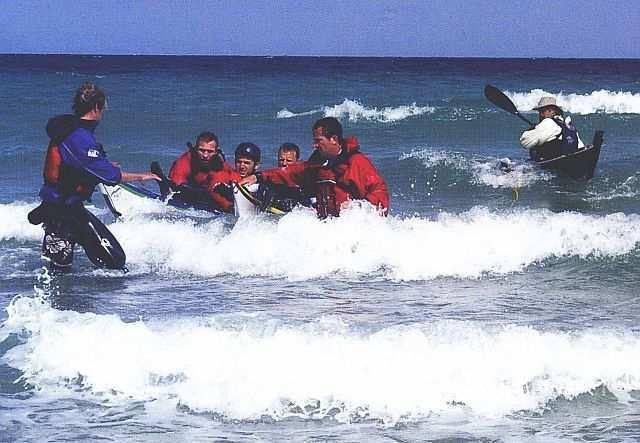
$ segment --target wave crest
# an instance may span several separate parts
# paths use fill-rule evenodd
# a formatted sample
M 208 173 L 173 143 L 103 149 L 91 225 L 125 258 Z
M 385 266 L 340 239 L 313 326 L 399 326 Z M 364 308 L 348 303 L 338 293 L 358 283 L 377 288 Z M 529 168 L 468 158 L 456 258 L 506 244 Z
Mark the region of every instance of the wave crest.
M 435 108 L 428 106 L 418 106 L 415 102 L 410 105 L 404 105 L 396 107 L 384 107 L 380 109 L 376 107 L 366 107 L 356 100 L 345 99 L 342 103 L 331 106 L 325 106 L 319 109 L 298 113 L 291 112 L 286 108 L 282 109 L 276 114 L 276 118 L 290 118 L 321 113 L 326 117 L 346 118 L 350 121 L 367 120 L 388 123 L 400 121 L 410 117 L 418 116 L 427 113 L 433 113 Z
M 370 205 L 355 203 L 338 218 L 325 221 L 318 220 L 313 210 L 302 208 L 280 218 L 258 217 L 241 221 L 232 226 L 221 219 L 158 218 L 156 213 L 130 211 L 124 220 L 108 225 L 125 249 L 130 270 L 156 272 L 170 271 L 207 276 L 230 274 L 304 280 L 338 275 L 365 276 L 378 275 L 395 281 L 429 280 L 440 277 L 479 278 L 486 274 L 500 275 L 522 271 L 527 267 L 555 257 L 614 258 L 633 252 L 640 242 L 640 216 L 617 213 L 605 216 L 587 215 L 572 212 L 556 213 L 543 209 L 494 212 L 480 206 L 461 214 L 441 214 L 434 220 L 421 217 L 402 218 L 394 216 L 380 217 Z M 14 220 L 9 229 L 17 240 L 35 240 L 33 247 L 37 248 L 42 235 L 38 227 L 31 226 L 21 220 Z M 0 204 L 0 216 L 8 208 Z
M 541 89 L 534 89 L 529 92 L 511 92 L 507 91 L 506 95 L 510 97 L 518 109 L 525 111 L 532 111 L 537 105 L 541 97 L 546 96 L 555 96 L 558 104 L 561 108 L 569 112 L 577 114 L 591 114 L 595 113 L 614 114 L 640 114 L 640 93 L 636 93 L 624 91 L 610 91 L 603 89 L 592 92 L 588 94 L 577 94 L 551 93 Z
M 22 297 L 12 301 L 3 330 L 22 337 L 1 359 L 23 373 L 22 381 L 64 397 L 86 394 L 132 401 L 156 401 L 198 412 L 209 412 L 228 419 L 253 420 L 266 416 L 278 419 L 295 416 L 309 419 L 331 417 L 346 423 L 371 418 L 390 423 L 419 420 L 434 412 L 454 411 L 464 408 L 486 417 L 498 417 L 524 410 L 538 410 L 560 396 L 571 398 L 603 386 L 624 400 L 629 390 L 640 389 L 640 337 L 635 333 L 595 330 L 572 333 L 539 330 L 524 326 L 482 326 L 471 322 L 449 321 L 410 324 L 373 330 L 347 324 L 338 317 L 326 317 L 310 323 L 288 324 L 260 314 L 239 314 L 193 319 L 174 319 L 126 323 L 116 316 L 56 310 L 37 299 Z

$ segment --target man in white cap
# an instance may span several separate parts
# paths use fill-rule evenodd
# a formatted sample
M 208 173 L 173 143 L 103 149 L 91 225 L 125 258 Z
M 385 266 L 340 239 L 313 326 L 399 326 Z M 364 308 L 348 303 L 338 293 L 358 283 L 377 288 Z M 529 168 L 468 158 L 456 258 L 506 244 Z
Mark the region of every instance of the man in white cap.
M 538 106 L 533 109 L 539 111 L 539 123 L 533 128 L 523 133 L 520 138 L 520 142 L 522 147 L 529 150 L 531 159 L 535 161 L 539 161 L 548 160 L 563 155 L 572 153 L 585 147 L 569 117 L 564 117 L 562 109 L 557 105 L 555 97 L 550 96 L 546 96 L 541 98 L 538 104 Z

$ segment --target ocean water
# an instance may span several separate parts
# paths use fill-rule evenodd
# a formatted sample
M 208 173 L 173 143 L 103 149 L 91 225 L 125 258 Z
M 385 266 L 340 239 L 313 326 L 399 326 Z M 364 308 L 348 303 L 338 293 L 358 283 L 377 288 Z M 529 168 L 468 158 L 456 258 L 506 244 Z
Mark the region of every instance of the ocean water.
M 640 60 L 345 59 L 309 58 L 0 56 L 0 415 L 0 441 L 444 441 L 638 441 L 640 437 L 640 203 Z M 79 249 L 71 275 L 49 274 L 40 258 L 41 228 L 27 224 L 26 215 L 36 204 L 47 137 L 43 128 L 50 116 L 69 111 L 74 89 L 84 80 L 98 83 L 108 93 L 108 109 L 96 133 L 111 158 L 129 171 L 143 170 L 155 159 L 166 168 L 203 129 L 216 131 L 228 157 L 239 142 L 253 141 L 263 148 L 263 168 L 274 166 L 277 146 L 284 141 L 299 143 L 306 158 L 311 151 L 311 125 L 322 116 L 337 116 L 387 180 L 393 202 L 390 216 L 379 218 L 370 207 L 355 204 L 339 218 L 322 221 L 303 208 L 280 218 L 264 216 L 245 220 L 172 209 L 119 191 L 114 202 L 125 217 L 115 223 L 97 193 L 88 207 L 108 225 L 127 252 L 129 273 L 94 269 Z M 523 122 L 488 103 L 481 93 L 486 82 L 503 89 L 529 118 L 540 96 L 554 93 L 588 143 L 597 128 L 605 131 L 605 145 L 592 181 L 575 181 L 533 168 L 518 144 Z M 495 166 L 503 156 L 518 162 L 514 172 L 504 175 Z

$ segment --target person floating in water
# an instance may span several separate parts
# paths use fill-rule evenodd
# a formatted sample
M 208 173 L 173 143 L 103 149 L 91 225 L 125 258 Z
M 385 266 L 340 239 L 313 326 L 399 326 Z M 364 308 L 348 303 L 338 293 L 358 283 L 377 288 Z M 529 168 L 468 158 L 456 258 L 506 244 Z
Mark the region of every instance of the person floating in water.
M 538 104 L 538 106 L 533 109 L 539 111 L 539 123 L 534 127 L 526 131 L 521 135 L 520 140 L 522 147 L 529 150 L 530 158 L 535 161 L 540 161 L 549 160 L 564 155 L 573 153 L 585 147 L 578 133 L 569 116 L 565 117 L 561 108 L 557 106 L 555 97 L 547 96 L 541 98 Z
M 267 170 L 244 178 L 240 181 L 240 185 L 250 185 L 260 182 L 302 188 L 312 193 L 316 200 L 315 205 L 319 217 L 338 216 L 344 203 L 350 200 L 365 200 L 377 207 L 382 214 L 386 215 L 389 208 L 389 196 L 385 182 L 372 163 L 361 151 L 356 137 L 343 138 L 343 130 L 339 121 L 331 116 L 316 121 L 313 127 L 313 145 L 315 150 L 308 161 L 292 163 L 284 167 Z
M 103 90 L 91 83 L 84 83 L 76 90 L 72 108 L 75 114 L 65 114 L 49 119 L 46 130 L 50 138 L 44 165 L 44 183 L 40 191 L 41 204 L 29 213 L 28 219 L 33 224 L 42 224 L 45 231 L 42 248 L 43 256 L 55 269 L 68 269 L 72 264 L 75 244 L 79 243 L 96 266 L 112 269 L 124 269 L 126 257 L 118 242 L 104 225 L 84 207 L 83 202 L 89 200 L 97 185 L 101 183 L 112 186 L 125 181 L 159 180 L 152 172 L 131 173 L 122 171 L 118 165 L 109 161 L 102 145 L 95 140 L 94 132 L 103 115 L 106 104 L 106 96 Z

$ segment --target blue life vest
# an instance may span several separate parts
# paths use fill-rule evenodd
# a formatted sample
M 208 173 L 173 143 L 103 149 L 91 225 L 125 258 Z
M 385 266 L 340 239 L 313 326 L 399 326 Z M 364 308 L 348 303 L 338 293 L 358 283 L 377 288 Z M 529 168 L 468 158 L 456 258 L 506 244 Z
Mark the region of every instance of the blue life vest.
M 575 127 L 572 123 L 567 123 L 563 120 L 561 123 L 558 119 L 553 118 L 555 122 L 559 125 L 561 129 L 560 142 L 560 152 L 564 155 L 573 153 L 578 150 L 578 136 L 577 131 Z

